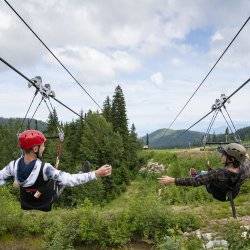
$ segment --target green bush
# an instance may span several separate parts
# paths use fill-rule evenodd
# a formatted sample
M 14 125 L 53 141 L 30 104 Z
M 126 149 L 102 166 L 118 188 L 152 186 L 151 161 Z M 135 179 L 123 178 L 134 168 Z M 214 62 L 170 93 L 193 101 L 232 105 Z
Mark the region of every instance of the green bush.
M 157 245 L 157 249 L 162 250 L 181 250 L 179 249 L 186 250 L 199 250 L 203 249 L 203 245 L 202 241 L 195 236 L 184 237 L 180 235 L 177 235 L 173 236 L 166 236 L 161 243 Z
M 17 235 L 21 233 L 21 230 L 20 230 L 23 212 L 20 209 L 20 205 L 16 202 L 14 198 L 9 192 L 6 187 L 0 189 L 0 205 L 1 203 L 0 210 L 0 236 L 1 236 L 7 233 L 11 233 Z
M 250 230 L 248 230 L 240 225 L 238 222 L 229 222 L 224 229 L 224 236 L 227 241 L 228 241 L 229 245 L 229 249 L 236 250 L 240 249 L 245 250 L 246 250 L 250 249 Z

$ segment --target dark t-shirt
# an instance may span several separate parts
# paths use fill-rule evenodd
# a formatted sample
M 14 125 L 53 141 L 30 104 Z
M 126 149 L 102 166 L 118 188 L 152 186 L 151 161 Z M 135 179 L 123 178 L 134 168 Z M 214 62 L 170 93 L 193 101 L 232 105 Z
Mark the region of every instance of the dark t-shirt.
M 32 171 L 35 165 L 36 161 L 37 160 L 34 160 L 30 162 L 27 165 L 25 162 L 23 157 L 19 160 L 18 164 L 17 173 L 17 178 L 19 182 L 23 182 L 28 178 Z

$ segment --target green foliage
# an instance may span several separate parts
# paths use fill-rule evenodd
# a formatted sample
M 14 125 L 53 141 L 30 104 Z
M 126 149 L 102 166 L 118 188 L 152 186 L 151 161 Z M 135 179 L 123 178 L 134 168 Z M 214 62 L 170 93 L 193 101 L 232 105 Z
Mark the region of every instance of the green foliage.
M 162 250 L 180 250 L 178 249 L 187 250 L 198 250 L 203 249 L 203 244 L 201 240 L 194 236 L 184 237 L 180 235 L 175 235 L 171 236 L 166 236 L 160 244 L 158 244 L 157 249 Z
M 113 199 L 126 190 L 126 186 L 130 183 L 130 181 L 136 174 L 138 162 L 138 157 L 137 152 L 140 146 L 137 140 L 137 135 L 133 124 L 130 132 L 128 129 L 126 109 L 126 104 L 122 90 L 119 85 L 115 91 L 113 101 L 107 98 L 104 104 L 104 110 L 102 115 L 90 111 L 86 114 L 81 113 L 82 118 L 65 124 L 59 124 L 58 116 L 55 109 L 48 117 L 45 135 L 54 137 L 58 135 L 58 126 L 65 132 L 65 140 L 63 144 L 59 168 L 64 171 L 71 173 L 75 173 L 82 171 L 82 167 L 85 161 L 90 161 L 92 171 L 104 164 L 110 164 L 113 168 L 113 173 L 111 177 L 104 178 L 93 183 L 89 183 L 86 185 L 72 189 L 66 189 L 59 202 L 56 206 L 69 207 L 80 205 L 87 198 L 95 204 L 103 204 Z M 17 147 L 17 139 L 16 135 L 20 124 L 19 120 L 15 120 L 0 126 L 0 164 L 4 166 L 21 155 Z M 59 139 L 46 141 L 46 149 L 43 157 L 43 161 L 55 164 L 58 148 L 60 144 Z
M 120 86 L 118 85 L 115 90 L 112 103 L 112 123 L 115 131 L 118 132 L 119 132 L 123 139 L 125 144 L 127 143 L 128 135 L 129 135 L 128 126 L 128 121 L 126 111 L 126 107 L 124 95 L 122 90 Z
M 216 155 L 210 154 L 203 154 L 199 156 L 182 154 L 177 154 L 177 153 L 164 150 L 159 150 L 157 151 L 142 151 L 139 156 L 147 160 L 152 159 L 157 162 L 161 163 L 165 165 L 167 170 L 164 174 L 175 177 L 187 177 L 189 173 L 189 168 L 195 168 L 198 170 L 206 170 L 207 161 L 209 161 L 212 167 L 219 166 L 219 159 Z M 160 198 L 166 205 L 181 204 L 192 204 L 203 203 L 212 201 L 212 196 L 206 192 L 205 187 L 187 187 L 169 186 L 163 187 L 157 186 L 161 190 L 160 194 Z M 146 175 L 143 175 L 147 178 L 153 178 Z M 155 176 L 152 177 L 155 178 Z
M 245 250 L 250 249 L 250 230 L 243 227 L 237 222 L 229 222 L 224 229 L 225 239 L 228 241 L 229 245 L 229 249 L 236 250 L 240 249 Z
M 167 129 L 169 130 L 163 129 L 158 129 L 148 135 L 149 142 L 149 146 L 155 149 L 168 148 L 187 148 L 199 145 L 200 147 L 202 139 L 204 135 L 203 133 L 199 132 L 192 131 L 188 131 L 184 134 L 183 135 L 183 130 L 177 130 Z M 145 144 L 147 141 L 147 135 L 146 135 L 142 138 Z
M 12 123 L 12 121 L 8 124 L 6 124 L 0 125 L 0 153 L 1 157 L 0 158 L 0 162 L 1 166 L 5 166 L 6 165 L 12 160 L 18 157 L 20 152 L 20 151 L 17 147 L 17 131 L 20 125 L 20 123 L 13 121 Z
M 157 249 L 162 250 L 179 250 L 181 247 L 180 237 L 172 236 L 174 237 L 166 236 L 161 244 L 158 245 Z
M 0 210 L 0 236 L 5 235 L 3 234 L 10 233 L 17 234 L 21 232 L 20 227 L 22 212 L 20 209 L 20 206 L 16 203 L 14 199 L 7 189 L 8 188 L 1 188 L 0 191 L 0 205 L 1 203 Z
M 175 232 L 179 232 L 189 230 L 194 230 L 198 228 L 200 224 L 199 220 L 190 214 L 172 212 L 153 197 L 141 197 L 139 203 L 137 197 L 132 198 L 128 205 L 122 209 L 103 207 L 93 205 L 89 200 L 85 199 L 85 202 L 77 209 L 63 210 L 59 209 L 49 214 L 40 212 L 24 212 L 19 209 L 18 204 L 11 196 L 7 190 L 1 189 L 1 195 L 2 199 L 1 214 L 5 215 L 1 220 L 1 235 L 8 233 L 16 235 L 16 237 L 33 236 L 43 237 L 46 249 L 74 249 L 78 246 L 96 245 L 98 249 L 102 247 L 113 246 L 120 246 L 137 239 L 146 239 L 154 241 L 156 243 L 162 241 L 166 235 L 171 235 Z
M 102 108 L 103 113 L 102 113 L 105 118 L 108 122 L 112 123 L 112 106 L 111 101 L 109 97 L 108 95 L 103 104 L 103 110 Z

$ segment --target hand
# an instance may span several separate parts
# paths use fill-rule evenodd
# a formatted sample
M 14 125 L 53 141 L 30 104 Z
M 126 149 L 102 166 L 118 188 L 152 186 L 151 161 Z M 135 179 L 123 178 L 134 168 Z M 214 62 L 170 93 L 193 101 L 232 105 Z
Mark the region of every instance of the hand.
M 174 178 L 167 176 L 163 176 L 160 178 L 158 178 L 159 182 L 164 185 L 168 185 L 176 183 L 175 182 L 175 178 Z
M 102 177 L 111 175 L 112 171 L 112 166 L 107 164 L 104 165 L 95 171 L 96 176 L 98 177 Z

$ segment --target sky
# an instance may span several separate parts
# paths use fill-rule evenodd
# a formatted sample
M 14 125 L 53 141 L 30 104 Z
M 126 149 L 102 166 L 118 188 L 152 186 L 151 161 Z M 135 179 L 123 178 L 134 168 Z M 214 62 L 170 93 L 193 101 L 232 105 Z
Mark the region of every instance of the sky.
M 12 5 L 71 71 L 101 106 L 107 96 L 112 97 L 115 88 L 118 84 L 122 87 L 126 100 L 129 125 L 134 123 L 140 136 L 160 128 L 167 128 L 177 114 L 250 14 L 250 1 L 246 0 L 210 0 L 181 0 L 108 0 L 104 1 L 90 0 L 45 0 L 41 1 L 29 0 L 8 0 Z M 49 83 L 59 99 L 76 111 L 98 110 L 98 108 L 46 50 L 3 1 L 0 1 L 0 56 L 31 78 L 41 76 L 44 84 Z M 173 126 L 172 129 L 185 129 L 209 111 L 213 103 L 223 93 L 228 95 L 249 78 L 250 66 L 250 21 L 204 84 Z M 34 89 L 28 87 L 27 82 L 1 63 L 0 68 L 0 117 L 23 117 L 34 93 Z M 227 107 L 237 127 L 250 125 L 250 83 L 232 98 Z M 54 102 L 60 121 L 70 121 L 76 116 Z M 48 112 L 45 106 L 41 106 L 35 118 L 46 121 Z M 202 123 L 192 129 L 205 132 L 210 117 Z M 214 127 L 226 126 L 223 117 L 218 117 Z M 37 97 L 35 104 L 40 101 Z

